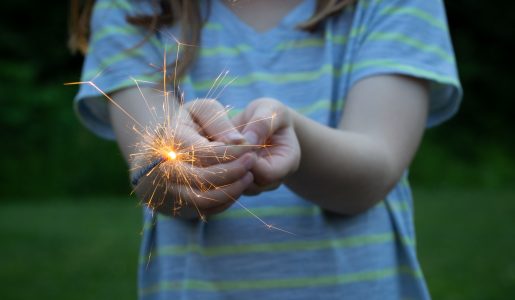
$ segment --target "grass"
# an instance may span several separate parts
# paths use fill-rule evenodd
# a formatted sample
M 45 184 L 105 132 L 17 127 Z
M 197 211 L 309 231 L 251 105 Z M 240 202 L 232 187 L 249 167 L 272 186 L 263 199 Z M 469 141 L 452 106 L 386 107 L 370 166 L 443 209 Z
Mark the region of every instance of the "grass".
M 414 194 L 416 201 L 416 208 L 415 219 L 418 238 L 418 248 L 419 256 L 433 299 L 515 299 L 515 218 L 515 190 L 454 190 L 434 191 L 427 189 L 417 189 Z
M 141 228 L 140 211 L 134 199 L 51 200 L 3 201 L 0 205 L 0 280 L 2 284 L 0 299 L 136 299 L 136 265 L 138 252 L 139 234 Z M 499 191 L 450 189 L 444 190 L 415 189 L 419 257 L 434 299 L 506 299 L 515 297 L 515 235 L 511 232 L 515 224 L 515 190 L 503 190 Z
M 140 211 L 134 199 L 91 199 L 91 201 L 75 201 L 71 199 L 67 201 L 60 200 L 30 202 L 20 201 L 9 203 L 3 202 L 0 206 L 0 236 L 1 240 L 0 255 L 0 299 L 134 299 L 136 295 L 136 266 L 138 254 L 139 232 L 141 228 Z

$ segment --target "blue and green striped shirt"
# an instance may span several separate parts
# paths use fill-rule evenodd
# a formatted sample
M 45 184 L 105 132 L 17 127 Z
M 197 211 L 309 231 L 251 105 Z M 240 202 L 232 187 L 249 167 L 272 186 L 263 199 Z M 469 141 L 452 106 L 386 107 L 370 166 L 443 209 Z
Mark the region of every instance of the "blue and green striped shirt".
M 296 234 L 294 235 L 267 229 L 247 211 L 236 205 L 204 222 L 179 220 L 144 210 L 145 223 L 142 241 L 139 277 L 139 298 L 145 299 L 425 299 L 429 296 L 416 255 L 412 198 L 406 174 L 384 200 L 364 213 L 354 216 L 343 216 L 327 212 L 283 187 L 257 196 L 240 198 L 241 203 L 266 222 Z M 230 71 L 220 84 L 230 83 L 218 97 L 219 101 L 237 110 L 242 109 L 254 98 L 273 97 L 320 123 L 334 127 L 340 122 L 346 96 L 353 85 L 363 78 L 380 74 L 400 74 L 426 79 L 431 83 L 429 127 L 442 122 L 455 113 L 462 98 L 442 0 L 362 0 L 324 22 L 319 31 L 310 33 L 295 29 L 296 25 L 310 17 L 315 9 L 315 0 L 306 0 L 287 14 L 277 26 L 265 33 L 258 33 L 239 19 L 220 0 L 212 0 L 208 14 L 206 0 L 201 0 L 203 12 L 209 18 L 202 30 L 202 41 L 198 58 L 179 86 L 187 99 L 204 98 L 221 72 Z M 99 87 L 108 92 L 133 85 L 131 78 L 158 81 L 161 75 L 152 65 L 161 65 L 166 47 L 170 62 L 175 59 L 176 44 L 171 36 L 179 36 L 178 28 L 167 28 L 153 35 L 140 47 L 134 48 L 146 35 L 145 30 L 127 24 L 124 16 L 153 12 L 149 1 L 103 0 L 96 3 L 93 15 L 90 49 L 84 64 L 83 80 L 94 80 Z M 85 125 L 104 138 L 113 138 L 105 101 L 96 90 L 84 84 L 76 99 L 76 108 Z

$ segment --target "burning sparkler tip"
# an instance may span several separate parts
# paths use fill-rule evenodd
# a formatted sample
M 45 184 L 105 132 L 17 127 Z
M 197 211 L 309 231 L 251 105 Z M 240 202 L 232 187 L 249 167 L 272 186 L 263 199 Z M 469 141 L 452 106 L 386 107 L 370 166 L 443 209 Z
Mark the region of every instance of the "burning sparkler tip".
M 177 153 L 174 151 L 169 151 L 167 154 L 167 158 L 173 160 L 175 160 L 177 157 Z

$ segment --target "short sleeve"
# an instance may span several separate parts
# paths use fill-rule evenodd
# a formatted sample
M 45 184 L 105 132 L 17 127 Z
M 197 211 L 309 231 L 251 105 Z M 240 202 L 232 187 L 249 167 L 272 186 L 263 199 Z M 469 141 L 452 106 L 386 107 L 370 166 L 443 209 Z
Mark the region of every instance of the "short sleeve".
M 127 15 L 136 15 L 153 14 L 152 8 L 140 5 L 144 1 L 139 1 L 137 6 L 129 1 L 117 0 L 100 0 L 95 3 L 91 19 L 91 33 L 88 51 L 85 58 L 81 78 L 82 82 L 92 82 L 98 89 L 90 84 L 81 84 L 74 104 L 75 110 L 83 124 L 99 136 L 108 139 L 114 139 L 114 134 L 109 120 L 108 107 L 108 100 L 99 90 L 108 93 L 131 86 L 135 84 L 133 78 L 152 81 L 160 73 L 154 66 L 161 65 L 162 56 L 158 39 L 155 35 L 149 35 L 147 30 L 130 24 L 126 20 Z
M 441 123 L 450 118 L 458 110 L 462 95 L 462 90 L 458 77 L 455 57 L 449 33 L 444 5 L 441 0 L 368 0 L 359 2 L 356 8 L 356 25 L 355 31 L 360 33 L 354 50 L 355 54 L 350 72 L 350 79 L 351 85 L 361 79 L 372 75 L 392 73 L 406 75 L 429 80 L 431 84 L 430 93 L 430 106 L 427 126 L 430 127 Z

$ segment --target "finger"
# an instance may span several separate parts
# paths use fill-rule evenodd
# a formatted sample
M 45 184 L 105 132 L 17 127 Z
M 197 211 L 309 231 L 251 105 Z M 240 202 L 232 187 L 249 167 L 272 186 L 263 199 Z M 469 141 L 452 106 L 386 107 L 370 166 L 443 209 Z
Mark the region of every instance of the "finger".
M 246 144 L 236 145 L 229 145 L 219 142 L 210 142 L 209 144 L 201 145 L 197 146 L 193 149 L 200 165 L 205 166 L 215 164 L 219 164 L 234 160 L 240 157 L 246 153 L 250 152 L 256 148 Z
M 193 117 L 206 134 L 206 137 L 211 140 L 223 142 L 229 144 L 241 144 L 245 141 L 243 136 L 234 126 L 227 114 L 227 110 L 217 101 L 213 99 L 207 99 L 201 100 L 192 101 L 187 107 Z
M 250 184 L 249 185 L 245 190 L 243 194 L 249 196 L 254 196 L 258 195 L 263 192 L 261 188 L 254 182 Z
M 255 182 L 251 183 L 248 188 L 244 191 L 244 195 L 253 196 L 257 195 L 263 192 L 274 190 L 278 188 L 282 183 L 283 182 L 275 182 L 268 185 L 258 185 L 255 180 Z M 255 179 L 256 181 L 256 176 Z
M 253 175 L 249 172 L 240 179 L 232 184 L 220 187 L 214 190 L 204 191 L 199 191 L 187 185 L 167 185 L 162 183 L 162 180 L 157 180 L 158 182 L 153 188 L 143 192 L 139 192 L 145 204 L 158 211 L 170 215 L 178 215 L 191 217 L 197 215 L 211 214 L 223 211 L 234 203 L 253 180 Z
M 179 126 L 170 130 L 169 139 L 168 139 L 174 146 L 177 150 L 189 148 L 193 147 L 197 147 L 200 145 L 206 145 L 210 143 L 210 141 L 199 133 L 199 129 L 188 126 Z
M 214 215 L 220 213 L 224 211 L 234 204 L 233 202 L 228 202 L 212 208 L 210 208 L 202 211 L 202 213 L 203 215 L 208 216 Z
M 262 149 L 258 154 L 258 159 L 253 167 L 252 171 L 255 176 L 255 182 L 261 186 L 265 186 L 282 181 L 289 175 L 298 169 L 300 161 L 300 147 L 296 138 L 292 127 L 286 127 L 288 128 L 283 128 L 276 132 L 269 142 L 273 145 L 269 148 Z
M 203 191 L 216 188 L 230 184 L 244 177 L 249 170 L 253 167 L 256 161 L 257 157 L 255 153 L 248 153 L 237 159 L 223 164 L 217 164 L 205 167 L 198 167 L 194 165 L 182 163 L 179 164 L 181 165 L 169 166 L 164 165 L 163 168 L 169 167 L 170 169 L 162 169 L 170 175 L 168 181 L 173 184 L 188 185 L 198 190 Z
M 288 156 L 284 157 L 280 156 L 272 155 L 270 156 L 262 157 L 258 157 L 251 171 L 255 174 L 255 181 L 257 185 L 261 187 L 274 186 L 276 182 L 280 182 L 292 172 L 292 165 L 296 164 L 295 158 Z
M 220 187 L 215 189 L 206 191 L 199 193 L 196 191 L 191 190 L 187 191 L 185 195 L 180 195 L 188 198 L 190 203 L 201 211 L 219 206 L 225 203 L 234 203 L 241 196 L 243 192 L 253 180 L 253 175 L 249 171 L 244 177 L 237 181 L 229 185 Z
M 181 163 L 186 163 L 193 166 L 200 167 L 207 167 L 212 165 L 228 163 L 241 157 L 245 154 L 250 152 L 252 148 L 245 145 L 228 145 L 218 142 L 207 142 L 184 147 L 185 143 L 180 145 L 180 147 L 171 148 L 163 147 L 162 156 L 166 161 L 167 165 Z M 180 165 L 175 167 L 181 167 Z
M 244 128 L 245 125 L 244 118 L 246 114 L 245 115 L 245 110 L 239 112 L 234 116 L 231 119 L 231 121 L 236 129 L 241 132 Z
M 275 132 L 279 129 L 286 126 L 288 123 L 286 112 L 284 106 L 277 101 L 268 99 L 260 99 L 253 102 L 246 111 L 244 119 L 245 125 L 242 132 L 247 142 L 252 145 L 261 145 Z M 242 117 L 238 117 L 237 121 L 242 121 L 238 120 Z

